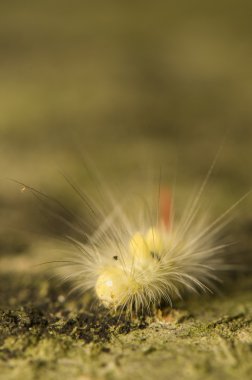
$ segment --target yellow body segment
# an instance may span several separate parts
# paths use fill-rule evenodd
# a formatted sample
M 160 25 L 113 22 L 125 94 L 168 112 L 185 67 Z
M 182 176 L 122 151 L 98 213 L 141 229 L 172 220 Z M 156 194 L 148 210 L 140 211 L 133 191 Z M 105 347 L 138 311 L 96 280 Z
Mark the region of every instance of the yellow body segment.
M 154 256 L 160 256 L 164 248 L 164 243 L 161 236 L 160 232 L 155 228 L 150 228 L 145 235 L 138 232 L 133 236 L 131 240 L 129 245 L 131 254 L 136 261 L 140 261 L 143 265 L 148 264 L 152 261 Z
M 150 250 L 147 242 L 145 236 L 141 234 L 139 232 L 135 234 L 130 241 L 129 246 L 130 252 L 133 257 L 135 260 L 146 261 L 150 260 L 151 256 L 150 254 Z
M 132 292 L 133 289 L 137 290 L 137 285 L 130 275 L 127 275 L 124 270 L 119 267 L 106 267 L 103 271 L 98 278 L 96 284 L 95 289 L 97 296 L 102 302 L 106 306 L 112 306 L 116 307 L 123 303 L 128 294 Z
M 138 232 L 134 234 L 129 243 L 129 253 L 132 258 L 125 267 L 115 266 L 109 266 L 104 268 L 97 279 L 95 289 L 97 296 L 105 306 L 110 307 L 108 306 L 116 307 L 121 306 L 127 300 L 128 296 L 137 293 L 141 287 L 136 279 L 137 278 L 136 273 L 139 273 L 143 280 L 142 271 L 152 267 L 152 266 L 157 264 L 157 258 L 159 258 L 164 248 L 164 244 L 159 231 L 155 228 L 150 228 L 145 235 Z M 132 259 L 134 263 L 136 271 L 132 272 Z

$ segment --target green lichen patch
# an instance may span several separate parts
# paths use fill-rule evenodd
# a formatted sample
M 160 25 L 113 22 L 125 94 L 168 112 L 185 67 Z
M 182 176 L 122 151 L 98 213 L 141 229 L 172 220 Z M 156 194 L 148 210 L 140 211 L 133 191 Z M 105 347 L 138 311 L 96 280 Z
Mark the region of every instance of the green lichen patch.
M 163 307 L 152 317 L 131 320 L 124 315 L 114 315 L 99 306 L 92 306 L 92 299 L 69 295 L 69 288 L 65 284 L 60 285 L 55 279 L 49 279 L 41 274 L 20 274 L 11 272 L 0 275 L 0 379 L 63 379 L 121 379 L 167 379 L 167 375 L 175 379 L 249 379 L 252 369 L 252 280 L 249 274 L 230 278 L 222 289 L 222 295 L 189 297 L 183 301 L 175 302 L 173 309 Z

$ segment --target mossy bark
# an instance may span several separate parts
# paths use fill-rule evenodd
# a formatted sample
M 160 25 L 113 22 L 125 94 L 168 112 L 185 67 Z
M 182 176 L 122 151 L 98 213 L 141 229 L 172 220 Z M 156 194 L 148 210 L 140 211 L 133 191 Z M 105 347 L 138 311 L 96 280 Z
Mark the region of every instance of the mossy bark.
M 168 309 L 159 310 L 155 316 L 140 320 L 129 321 L 126 317 L 110 316 L 104 311 L 86 312 L 79 300 L 65 299 L 66 289 L 59 286 L 40 275 L 19 275 L 10 272 L 1 275 L 0 282 L 1 286 L 0 365 L 0 379 L 6 379 L 91 379 L 168 379 L 249 379 L 252 372 L 252 299 L 251 291 L 252 281 L 249 275 L 237 278 L 229 283 L 221 296 L 202 296 L 190 298 L 183 303 L 177 303 L 172 310 Z

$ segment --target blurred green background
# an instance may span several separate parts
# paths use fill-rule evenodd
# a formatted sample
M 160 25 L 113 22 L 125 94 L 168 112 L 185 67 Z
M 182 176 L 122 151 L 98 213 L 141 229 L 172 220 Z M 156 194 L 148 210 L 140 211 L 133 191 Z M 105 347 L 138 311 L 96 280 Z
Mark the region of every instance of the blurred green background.
M 80 296 L 71 297 L 65 284 L 61 287 L 58 279 L 48 279 L 54 266 L 36 265 L 48 260 L 68 258 L 69 251 L 62 257 L 62 238 L 70 232 L 58 218 L 50 217 L 29 191 L 20 191 L 22 187 L 7 179 L 12 178 L 50 194 L 73 211 L 71 223 L 76 224 L 78 214 L 86 215 L 83 205 L 62 176 L 61 170 L 91 196 L 97 195 L 97 185 L 84 166 L 95 164 L 94 176 L 101 175 L 108 186 L 116 189 L 120 200 L 133 193 L 147 194 L 153 184 L 157 190 L 161 170 L 163 185 L 175 186 L 179 212 L 203 180 L 220 146 L 221 151 L 203 197 L 211 213 L 218 216 L 252 187 L 252 0 L 244 0 L 110 1 L 0 0 L 0 378 L 5 380 L 22 379 L 107 379 L 210 379 L 251 379 L 251 273 L 232 274 L 221 289 L 223 296 L 196 298 L 190 297 L 153 323 L 143 330 L 124 325 L 119 336 L 109 319 L 92 308 L 87 320 L 85 312 L 87 305 Z M 227 231 L 227 241 L 239 242 L 230 248 L 230 256 L 248 269 L 251 265 L 252 229 L 252 194 L 236 210 L 236 218 Z M 112 342 L 102 341 L 103 334 L 111 327 Z M 61 216 L 56 207 L 49 202 L 49 210 Z M 89 331 L 90 344 L 85 344 L 85 331 Z M 92 313 L 102 324 L 92 323 Z M 136 202 L 131 207 L 137 211 Z
M 213 199 L 224 208 L 236 200 L 251 187 L 252 143 L 252 4 L 250 0 L 175 1 L 100 1 L 13 1 L 0 1 L 0 117 L 1 223 L 0 249 L 2 253 L 25 250 L 29 239 L 23 235 L 31 226 L 43 224 L 36 213 L 32 197 L 20 193 L 17 186 L 6 181 L 6 177 L 17 179 L 74 204 L 70 189 L 66 190 L 57 169 L 63 169 L 85 187 L 85 176 L 80 156 L 86 155 L 92 159 L 109 182 L 113 179 L 120 183 L 121 192 L 127 192 L 132 183 L 144 188 L 150 171 L 162 168 L 164 181 L 170 183 L 176 176 L 178 191 L 185 197 L 196 184 L 202 181 L 220 145 L 224 145 L 208 188 Z M 240 214 L 250 218 L 251 197 L 240 208 Z

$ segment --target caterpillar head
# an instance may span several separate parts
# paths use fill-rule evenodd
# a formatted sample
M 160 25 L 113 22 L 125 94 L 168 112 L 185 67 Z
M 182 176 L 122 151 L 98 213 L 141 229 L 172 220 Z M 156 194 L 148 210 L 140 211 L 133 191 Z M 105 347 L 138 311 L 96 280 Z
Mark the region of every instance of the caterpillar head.
M 114 266 L 107 266 L 102 269 L 97 279 L 95 287 L 96 294 L 99 300 L 107 307 L 112 307 L 116 308 L 125 304 L 136 296 L 138 292 L 144 289 L 144 277 L 146 273 L 148 276 L 148 269 L 157 264 L 160 259 L 164 245 L 160 234 L 157 229 L 150 228 L 145 235 L 137 232 L 130 240 L 127 251 L 127 256 L 124 260 L 124 263 L 117 262 Z

